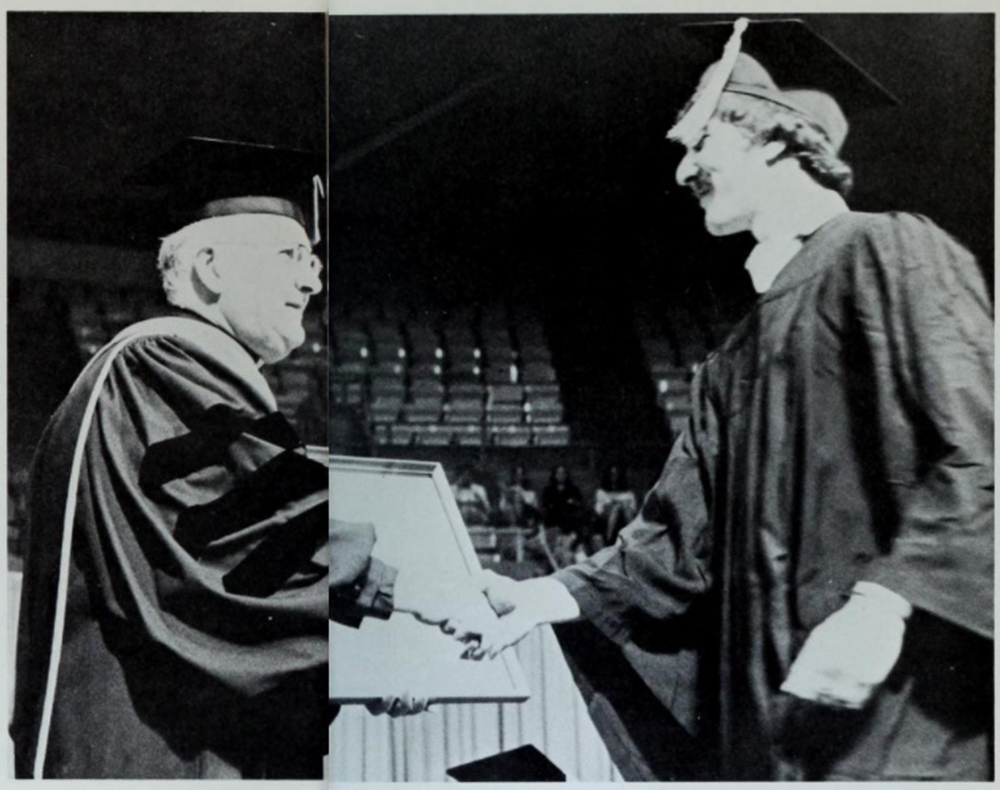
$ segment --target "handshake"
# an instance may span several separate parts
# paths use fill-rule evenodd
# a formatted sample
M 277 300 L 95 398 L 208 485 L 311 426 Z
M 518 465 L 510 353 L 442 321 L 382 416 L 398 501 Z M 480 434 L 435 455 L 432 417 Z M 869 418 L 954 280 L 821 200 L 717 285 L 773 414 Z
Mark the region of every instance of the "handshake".
M 394 594 L 394 610 L 409 613 L 422 622 L 440 627 L 442 631 L 465 645 L 464 657 L 476 660 L 486 657 L 493 658 L 522 639 L 538 625 L 576 620 L 580 614 L 578 605 L 564 585 L 550 577 L 518 581 L 484 570 L 479 575 L 456 581 L 432 582 L 401 573 L 397 579 Z

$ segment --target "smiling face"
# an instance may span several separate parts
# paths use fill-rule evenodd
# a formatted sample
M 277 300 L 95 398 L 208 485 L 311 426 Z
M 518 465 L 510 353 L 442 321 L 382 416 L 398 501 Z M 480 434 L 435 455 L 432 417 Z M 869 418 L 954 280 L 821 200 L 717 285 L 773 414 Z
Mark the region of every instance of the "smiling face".
M 310 297 L 322 291 L 320 262 L 313 256 L 309 239 L 301 225 L 286 216 L 256 215 L 251 230 L 241 232 L 237 238 L 216 240 L 211 246 L 212 259 L 218 279 L 218 312 L 235 336 L 267 363 L 282 359 L 304 342 L 303 314 Z
M 707 125 L 699 141 L 688 148 L 676 171 L 676 179 L 678 183 L 691 189 L 705 212 L 706 227 L 712 235 L 721 236 L 749 230 L 760 200 L 760 192 L 766 180 L 769 165 L 765 150 L 750 139 L 748 132 L 735 125 L 713 118 Z

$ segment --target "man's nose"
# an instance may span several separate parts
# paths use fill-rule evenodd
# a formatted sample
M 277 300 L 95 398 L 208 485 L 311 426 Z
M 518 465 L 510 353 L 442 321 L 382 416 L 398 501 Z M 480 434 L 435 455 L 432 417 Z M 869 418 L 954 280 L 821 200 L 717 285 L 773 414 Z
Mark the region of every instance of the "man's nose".
M 688 151 L 680 161 L 675 172 L 675 178 L 678 184 L 683 186 L 696 177 L 698 171 L 698 167 L 695 161 L 695 157 L 694 152 Z
M 297 278 L 297 286 L 300 291 L 309 295 L 315 295 L 322 292 L 322 266 L 318 258 L 312 256 L 299 270 Z

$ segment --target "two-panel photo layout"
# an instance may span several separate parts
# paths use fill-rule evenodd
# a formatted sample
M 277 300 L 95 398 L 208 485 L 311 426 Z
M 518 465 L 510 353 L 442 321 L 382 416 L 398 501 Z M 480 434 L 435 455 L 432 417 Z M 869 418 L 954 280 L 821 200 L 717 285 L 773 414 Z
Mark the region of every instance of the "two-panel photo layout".
M 347 782 L 990 780 L 994 778 L 994 355 L 995 15 L 991 14 L 474 14 L 342 16 L 319 13 L 17 12 L 6 13 L 6 609 L 4 779 L 248 779 Z

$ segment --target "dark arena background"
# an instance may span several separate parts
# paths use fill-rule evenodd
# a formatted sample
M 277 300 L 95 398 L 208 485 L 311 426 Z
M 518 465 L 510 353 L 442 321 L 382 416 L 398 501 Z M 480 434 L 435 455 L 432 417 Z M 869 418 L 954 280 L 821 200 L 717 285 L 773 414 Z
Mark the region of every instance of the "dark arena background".
M 144 163 L 160 155 L 189 135 L 321 151 L 325 150 L 326 16 L 321 14 L 8 13 L 7 18 L 8 325 L 7 354 L 8 407 L 9 541 L 11 561 L 17 564 L 25 518 L 24 493 L 32 451 L 44 427 L 88 358 L 122 327 L 165 308 L 156 269 L 157 223 L 163 219 L 164 194 L 130 183 L 130 176 Z M 308 341 L 294 356 L 266 372 L 282 406 L 308 442 L 326 445 L 326 295 L 314 300 L 307 314 Z
M 655 480 L 676 429 L 685 419 L 690 371 L 740 317 L 753 294 L 742 264 L 754 241 L 748 234 L 718 240 L 706 234 L 697 202 L 673 181 L 681 151 L 663 138 L 705 66 L 718 57 L 677 29 L 682 22 L 730 18 L 717 15 L 604 15 L 594 16 L 336 17 L 330 29 L 331 249 L 331 445 L 342 453 L 441 460 L 453 480 L 463 472 L 485 489 L 490 505 L 462 505 L 485 558 L 523 558 L 525 532 L 502 497 L 513 467 L 522 467 L 538 499 L 555 466 L 564 465 L 580 490 L 581 511 L 543 520 L 573 535 L 557 562 L 593 549 L 608 532 L 591 505 L 606 468 L 617 465 L 638 497 Z M 843 155 L 855 170 L 852 208 L 871 211 L 900 210 L 926 214 L 972 250 L 992 279 L 994 138 L 993 19 L 991 15 L 847 15 L 801 15 L 802 19 L 880 82 L 900 103 L 854 116 Z M 476 498 L 465 485 L 459 500 Z

